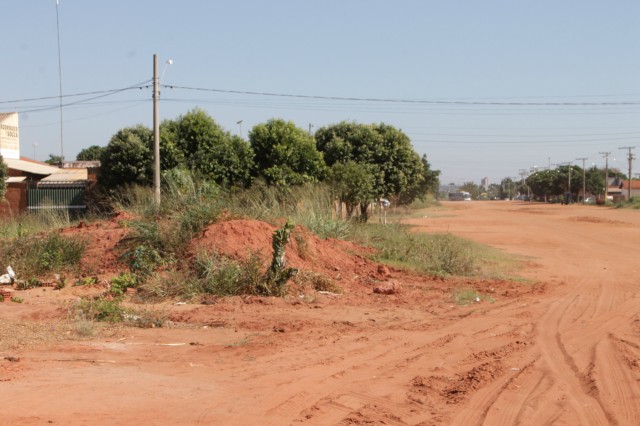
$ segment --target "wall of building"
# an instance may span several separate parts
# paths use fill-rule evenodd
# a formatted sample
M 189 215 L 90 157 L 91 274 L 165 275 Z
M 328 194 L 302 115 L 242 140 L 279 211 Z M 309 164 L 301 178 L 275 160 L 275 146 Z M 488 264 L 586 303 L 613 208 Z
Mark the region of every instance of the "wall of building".
M 4 217 L 16 215 L 25 212 L 27 208 L 27 196 L 26 183 L 22 182 L 18 183 L 12 183 L 7 186 L 4 200 L 0 201 L 0 216 Z

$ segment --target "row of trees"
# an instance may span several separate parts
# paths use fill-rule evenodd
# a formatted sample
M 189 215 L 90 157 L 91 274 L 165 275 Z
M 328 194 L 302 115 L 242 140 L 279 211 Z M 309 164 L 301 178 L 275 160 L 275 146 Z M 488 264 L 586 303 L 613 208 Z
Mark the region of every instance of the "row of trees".
M 588 194 L 603 194 L 605 186 L 605 171 L 594 166 L 584 170 L 580 167 L 575 165 L 565 165 L 554 169 L 537 171 L 528 176 L 525 180 L 513 181 L 509 178 L 503 179 L 502 186 L 504 191 L 513 189 L 514 193 L 526 194 L 530 192 L 534 197 L 540 200 L 547 200 L 553 197 L 561 196 L 567 193 L 571 193 L 574 199 L 578 199 L 578 194 L 585 196 Z M 616 177 L 626 179 L 625 175 L 616 170 L 608 170 L 609 177 Z M 581 194 L 584 186 L 586 194 Z
M 384 124 L 363 124 L 343 122 L 318 129 L 314 136 L 290 122 L 278 119 L 273 119 L 252 128 L 247 141 L 225 130 L 201 109 L 195 109 L 173 120 L 165 120 L 160 127 L 161 168 L 163 172 L 178 168 L 187 169 L 224 187 L 249 187 L 258 177 L 272 185 L 285 186 L 298 185 L 311 182 L 327 182 L 334 190 L 337 198 L 346 204 L 349 214 L 359 207 L 366 220 L 366 207 L 373 201 L 383 197 L 399 203 L 408 203 L 428 193 L 437 191 L 439 171 L 432 170 L 426 156 L 420 157 L 415 151 L 408 136 L 392 126 Z M 128 184 L 151 185 L 153 161 L 153 134 L 151 129 L 139 125 L 118 130 L 106 147 L 93 146 L 80 151 L 77 160 L 101 160 L 100 184 L 109 191 Z

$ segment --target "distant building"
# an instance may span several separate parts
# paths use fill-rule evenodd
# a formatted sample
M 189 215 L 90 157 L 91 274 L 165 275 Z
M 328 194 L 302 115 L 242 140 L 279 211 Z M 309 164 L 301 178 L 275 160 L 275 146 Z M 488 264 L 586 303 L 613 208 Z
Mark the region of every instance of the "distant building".
M 6 182 L 6 188 L 5 199 L 0 201 L 0 215 L 11 215 L 31 211 L 55 209 L 60 209 L 70 211 L 81 211 L 86 209 L 86 194 L 96 182 L 97 170 L 100 166 L 99 162 L 79 162 L 65 163 L 61 168 L 20 156 L 18 113 L 0 114 L 0 151 L 7 166 L 8 172 Z
M 490 190 L 489 189 L 489 179 L 488 177 L 484 177 L 481 181 L 481 185 L 484 189 L 486 191 Z

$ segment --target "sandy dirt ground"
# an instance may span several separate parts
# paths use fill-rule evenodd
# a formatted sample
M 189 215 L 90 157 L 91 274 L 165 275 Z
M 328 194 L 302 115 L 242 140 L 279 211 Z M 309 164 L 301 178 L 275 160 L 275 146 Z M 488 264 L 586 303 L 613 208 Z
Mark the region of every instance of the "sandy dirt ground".
M 408 221 L 420 232 L 449 232 L 514 254 L 522 260 L 517 274 L 526 279 L 517 281 L 469 279 L 441 280 L 380 267 L 339 242 L 306 246 L 307 264 L 324 257 L 324 250 L 344 250 L 332 265 L 317 261 L 316 271 L 331 275 L 345 290 L 343 294 L 314 294 L 283 299 L 250 297 L 222 299 L 213 304 L 163 305 L 172 321 L 168 327 L 150 329 L 115 327 L 99 331 L 95 338 L 70 338 L 78 325 L 67 319 L 68 301 L 81 295 L 82 288 L 66 288 L 58 292 L 44 287 L 19 293 L 25 303 L 0 303 L 0 425 L 172 425 L 176 424 L 257 425 L 548 425 L 637 425 L 640 418 L 640 301 L 639 290 L 640 216 L 638 212 L 577 205 L 569 206 L 498 202 L 451 202 Z M 463 307 L 452 302 L 451 288 L 463 286 L 471 287 L 492 298 Z M 372 288 L 380 283 L 393 283 L 401 291 L 388 295 L 373 293 Z M 218 236 L 235 233 L 232 225 L 213 233 Z M 87 231 L 94 235 L 109 231 L 107 225 Z M 259 229 L 249 230 L 247 240 L 255 239 Z M 98 263 L 106 254 L 92 253 Z M 110 267 L 98 265 L 103 273 Z

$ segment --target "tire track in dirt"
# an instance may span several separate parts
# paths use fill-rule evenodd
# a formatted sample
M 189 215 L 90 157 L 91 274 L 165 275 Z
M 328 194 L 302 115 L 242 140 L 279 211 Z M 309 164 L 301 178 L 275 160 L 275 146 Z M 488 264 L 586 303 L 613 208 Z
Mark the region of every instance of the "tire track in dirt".
M 639 418 L 637 392 L 634 386 L 637 382 L 618 354 L 606 343 L 608 334 L 613 330 L 623 331 L 631 327 L 629 319 L 637 312 L 637 302 L 632 292 L 623 291 L 630 277 L 617 274 L 617 270 L 607 266 L 623 262 L 615 245 L 611 245 L 593 263 L 574 262 L 581 270 L 566 268 L 559 272 L 563 273 L 562 281 L 568 283 L 567 291 L 559 294 L 557 300 L 547 305 L 547 309 L 537 324 L 536 346 L 540 351 L 540 359 L 534 375 L 541 380 L 529 380 L 527 397 L 519 400 L 521 413 L 531 413 L 531 407 L 540 407 L 555 404 L 560 408 L 551 417 L 546 407 L 544 416 L 527 417 L 536 419 L 532 424 L 543 424 L 553 420 L 584 424 L 634 424 L 633 419 Z M 554 225 L 544 224 L 555 231 L 547 230 L 545 235 L 551 235 L 555 232 L 574 242 L 574 248 L 563 246 L 563 251 L 554 252 L 555 264 L 571 265 L 571 258 L 579 259 L 584 246 L 600 245 L 605 236 L 585 233 L 580 229 L 571 232 L 571 237 L 554 229 Z M 519 421 L 509 414 L 505 417 L 495 417 L 498 410 L 490 408 L 487 413 L 492 416 L 490 425 L 497 419 L 497 424 L 511 424 Z M 547 383 L 548 388 L 545 392 L 536 394 L 532 389 L 540 385 L 536 383 Z M 621 235 L 617 242 L 628 249 L 630 237 Z M 467 407 L 473 411 L 484 408 L 482 404 L 472 401 Z M 472 418 L 461 416 L 459 425 Z M 497 399 L 502 400 L 508 398 L 506 394 Z M 480 399 L 480 392 L 473 399 Z M 626 253 L 634 251 L 620 250 Z M 636 261 L 629 258 L 630 263 Z

